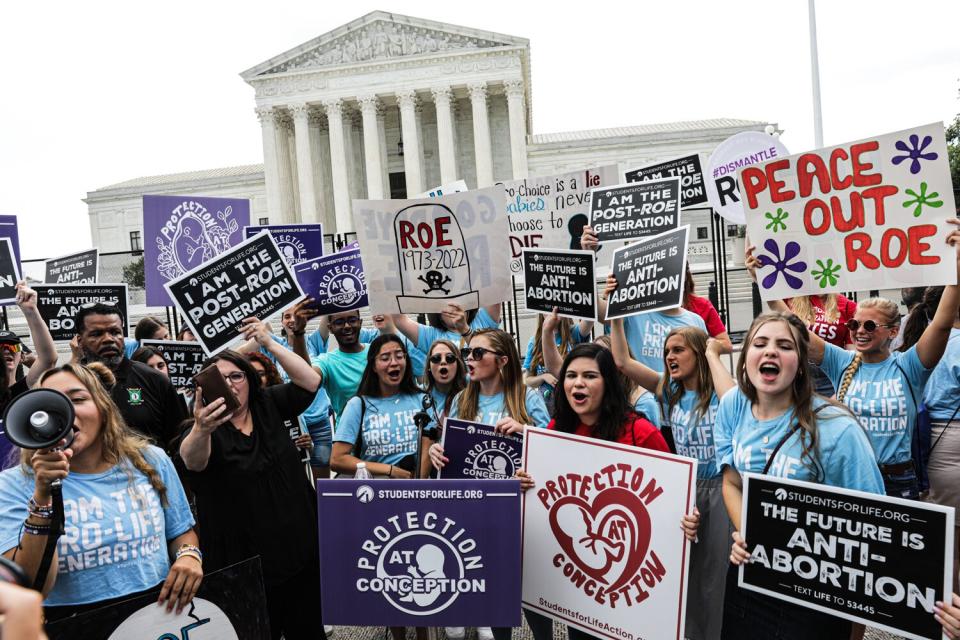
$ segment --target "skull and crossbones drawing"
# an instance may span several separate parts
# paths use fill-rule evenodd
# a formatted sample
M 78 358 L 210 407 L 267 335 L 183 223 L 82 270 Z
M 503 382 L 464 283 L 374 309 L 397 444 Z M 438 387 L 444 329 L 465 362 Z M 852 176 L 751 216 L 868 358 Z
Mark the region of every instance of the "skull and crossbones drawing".
M 449 295 L 449 290 L 442 286 L 452 281 L 449 276 L 444 276 L 440 271 L 430 270 L 426 274 L 418 276 L 418 279 L 427 284 L 428 288 L 422 291 L 426 294 L 438 290 L 443 292 L 445 295 Z

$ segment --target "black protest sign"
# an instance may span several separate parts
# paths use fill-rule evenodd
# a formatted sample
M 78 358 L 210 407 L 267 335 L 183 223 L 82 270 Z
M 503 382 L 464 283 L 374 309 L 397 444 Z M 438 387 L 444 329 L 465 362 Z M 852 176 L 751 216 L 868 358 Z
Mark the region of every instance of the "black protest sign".
M 201 366 L 207 357 L 201 345 L 197 342 L 190 341 L 140 340 L 141 347 L 149 347 L 158 352 L 166 362 L 170 381 L 176 389 L 192 389 L 194 385 L 192 380 L 193 376 L 200 372 Z
M 606 318 L 610 319 L 657 311 L 668 310 L 682 306 L 687 256 L 688 225 L 651 238 L 634 243 L 614 251 L 611 273 L 616 276 L 618 286 L 608 297 Z
M 671 177 L 678 177 L 681 182 L 681 208 L 684 209 L 708 202 L 699 154 L 694 154 L 665 162 L 642 167 L 625 172 L 626 181 L 630 183 L 643 182 Z
M 303 297 L 303 293 L 292 271 L 269 232 L 265 231 L 244 241 L 183 275 L 164 284 L 171 298 L 182 314 L 189 328 L 208 354 L 214 355 L 239 338 L 242 319 L 249 317 L 265 320 L 277 314 Z
M 98 261 L 99 253 L 97 248 L 45 261 L 45 273 L 44 282 L 50 284 L 73 283 L 96 283 L 98 276 Z
M 9 238 L 0 238 L 0 305 L 12 304 L 16 302 L 16 285 L 20 278 L 19 264 L 17 260 L 13 246 Z
M 680 212 L 680 178 L 667 178 L 659 180 L 592 189 L 590 193 L 590 223 L 594 234 L 600 243 L 626 241 L 653 236 L 678 227 Z
M 935 601 L 947 601 L 952 585 L 954 510 L 942 506 L 749 473 L 744 476 L 742 532 L 749 545 L 751 561 L 740 568 L 740 586 L 803 606 L 912 638 L 941 638 L 940 626 L 933 617 Z
M 37 306 L 39 313 L 50 330 L 52 336 L 55 341 L 70 341 L 76 334 L 75 318 L 82 306 L 97 302 L 116 307 L 122 316 L 124 336 L 129 336 L 128 324 L 129 320 L 126 284 L 69 284 L 55 285 L 45 284 L 33 286 L 37 293 Z
M 592 251 L 555 251 L 524 248 L 523 255 L 526 309 L 549 313 L 556 307 L 560 316 L 596 320 L 596 289 L 594 273 L 594 255 Z
M 166 607 L 156 606 L 160 588 L 149 593 L 46 625 L 45 630 L 50 640 L 88 640 L 92 638 L 108 640 L 123 640 L 134 638 L 169 640 L 207 639 L 230 640 L 268 640 L 271 636 L 260 562 L 257 557 L 205 575 L 193 600 L 180 614 L 166 611 Z

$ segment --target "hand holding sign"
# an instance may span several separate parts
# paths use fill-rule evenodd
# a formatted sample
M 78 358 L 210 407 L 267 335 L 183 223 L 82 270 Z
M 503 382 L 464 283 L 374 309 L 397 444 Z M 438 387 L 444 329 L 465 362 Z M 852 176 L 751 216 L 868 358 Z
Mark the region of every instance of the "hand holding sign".
M 272 341 L 272 335 L 270 331 L 269 326 L 266 322 L 262 322 L 255 317 L 247 317 L 242 320 L 241 327 L 241 333 L 245 340 L 255 340 L 260 347 L 268 346 Z

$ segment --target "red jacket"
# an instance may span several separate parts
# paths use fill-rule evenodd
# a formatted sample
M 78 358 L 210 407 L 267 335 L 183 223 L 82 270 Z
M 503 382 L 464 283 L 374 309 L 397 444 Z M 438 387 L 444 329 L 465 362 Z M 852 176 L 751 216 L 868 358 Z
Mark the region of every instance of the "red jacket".
M 654 425 L 647 420 L 630 412 L 617 439 L 619 443 L 669 453 L 669 449 L 667 444 L 660 432 Z M 580 423 L 574 433 L 579 436 L 590 437 L 596 437 L 593 432 L 593 427 Z M 555 429 L 555 420 L 551 420 L 547 428 Z

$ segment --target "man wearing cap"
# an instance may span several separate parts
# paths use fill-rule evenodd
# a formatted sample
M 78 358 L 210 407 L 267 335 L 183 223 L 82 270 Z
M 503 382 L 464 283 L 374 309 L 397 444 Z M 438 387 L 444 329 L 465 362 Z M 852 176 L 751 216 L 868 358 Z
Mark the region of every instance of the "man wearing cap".
M 166 450 L 173 439 L 179 436 L 181 424 L 186 417 L 185 407 L 168 378 L 145 364 L 128 359 L 124 354 L 123 316 L 117 306 L 101 303 L 83 306 L 76 317 L 77 339 L 83 363 L 99 361 L 110 368 L 117 381 L 110 393 L 128 425 Z

